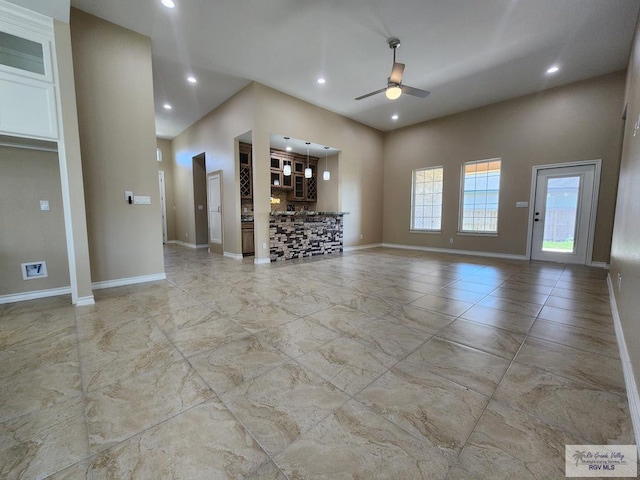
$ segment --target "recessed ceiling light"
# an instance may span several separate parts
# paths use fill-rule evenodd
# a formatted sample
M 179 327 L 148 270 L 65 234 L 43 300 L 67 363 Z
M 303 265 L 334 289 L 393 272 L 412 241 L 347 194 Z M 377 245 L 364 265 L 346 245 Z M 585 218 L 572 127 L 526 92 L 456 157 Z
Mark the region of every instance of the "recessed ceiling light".
M 173 0 L 161 0 L 161 2 L 165 7 L 170 8 L 174 8 L 175 6 L 175 4 Z
M 290 152 L 291 150 L 292 152 L 292 147 L 290 146 L 286 146 L 286 151 Z
M 197 83 L 197 79 L 193 76 L 188 76 L 187 79 L 188 82 L 193 84 Z
M 399 116 L 397 114 L 393 114 L 395 115 L 392 115 L 391 119 L 394 120 L 398 120 Z
M 166 103 L 163 105 L 164 109 L 169 110 L 173 109 L 172 108 L 172 106 L 170 104 Z
M 323 84 L 327 83 L 326 82 L 325 78 L 321 77 L 317 79 L 317 83 L 322 85 Z
M 553 65 L 545 72 L 548 74 L 554 74 L 558 72 L 559 71 L 559 67 L 557 65 Z

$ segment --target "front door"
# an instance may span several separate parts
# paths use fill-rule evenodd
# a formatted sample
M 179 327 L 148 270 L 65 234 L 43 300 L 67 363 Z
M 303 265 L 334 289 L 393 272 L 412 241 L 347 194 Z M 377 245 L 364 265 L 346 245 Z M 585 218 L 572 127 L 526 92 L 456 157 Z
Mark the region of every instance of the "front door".
M 537 171 L 534 202 L 531 259 L 537 260 L 577 264 L 586 264 L 590 259 L 590 230 L 595 219 L 595 202 L 594 198 L 595 164 L 584 164 L 586 165 L 546 168 L 542 168 Z
M 221 189 L 221 172 L 214 172 L 208 176 L 208 206 L 209 210 L 208 214 L 209 218 L 209 250 L 213 253 L 223 254 L 222 233 L 222 220 Z

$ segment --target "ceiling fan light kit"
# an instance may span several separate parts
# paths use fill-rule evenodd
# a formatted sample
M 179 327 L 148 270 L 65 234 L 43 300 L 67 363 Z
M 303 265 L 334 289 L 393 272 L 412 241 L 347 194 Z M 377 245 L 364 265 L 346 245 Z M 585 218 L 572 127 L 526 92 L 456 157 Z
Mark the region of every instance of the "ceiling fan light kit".
M 355 100 L 361 100 L 380 93 L 385 92 L 386 97 L 391 100 L 394 100 L 400 97 L 403 93 L 421 98 L 426 98 L 431 92 L 402 84 L 402 80 L 405 64 L 396 62 L 396 51 L 400 44 L 400 40 L 394 37 L 388 40 L 389 47 L 393 50 L 393 65 L 391 73 L 388 79 L 386 87 L 369 93 L 356 98 Z

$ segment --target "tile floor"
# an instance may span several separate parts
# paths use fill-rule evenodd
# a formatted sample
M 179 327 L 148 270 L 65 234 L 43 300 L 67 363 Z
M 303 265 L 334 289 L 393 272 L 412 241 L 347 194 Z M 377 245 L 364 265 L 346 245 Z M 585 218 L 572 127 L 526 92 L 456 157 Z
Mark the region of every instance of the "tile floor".
M 167 281 L 98 291 L 94 307 L 73 308 L 66 297 L 0 306 L 0 478 L 5 479 L 321 479 L 564 479 L 564 444 L 634 443 L 603 270 L 546 264 L 385 249 L 376 249 L 311 260 L 258 266 L 176 246 L 165 247 Z

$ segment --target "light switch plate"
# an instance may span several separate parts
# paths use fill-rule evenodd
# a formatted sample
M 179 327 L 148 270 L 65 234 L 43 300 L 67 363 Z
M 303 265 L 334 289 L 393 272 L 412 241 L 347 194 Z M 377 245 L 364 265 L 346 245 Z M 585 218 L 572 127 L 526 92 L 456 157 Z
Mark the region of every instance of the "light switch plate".
M 48 211 L 50 210 L 50 206 L 48 201 L 44 200 L 40 200 L 40 210 L 43 211 Z
M 150 196 L 134 196 L 134 204 L 139 205 L 147 205 L 151 204 L 151 201 Z

